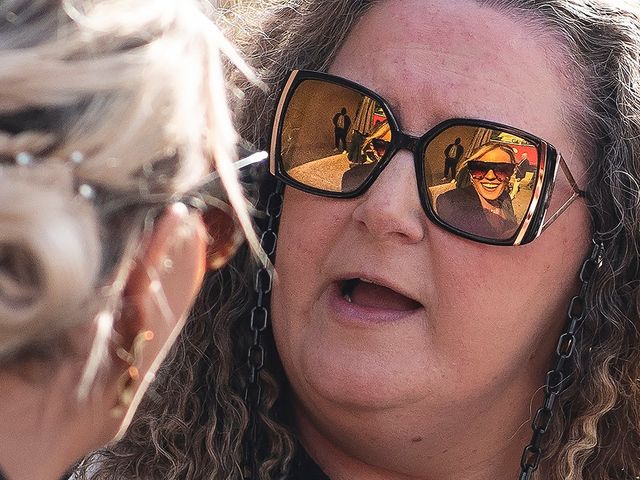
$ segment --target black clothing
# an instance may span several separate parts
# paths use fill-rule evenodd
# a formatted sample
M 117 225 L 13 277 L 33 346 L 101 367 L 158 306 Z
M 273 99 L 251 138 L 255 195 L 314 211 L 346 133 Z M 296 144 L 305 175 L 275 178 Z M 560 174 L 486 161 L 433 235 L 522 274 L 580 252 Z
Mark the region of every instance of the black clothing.
M 362 150 L 362 146 L 365 138 L 359 131 L 355 130 L 352 132 L 351 145 L 348 151 L 348 158 L 351 163 L 359 164 L 364 162 L 364 156 Z
M 335 140 L 335 149 L 347 151 L 347 144 L 346 137 L 351 124 L 351 120 L 349 116 L 340 112 L 339 112 L 334 115 L 332 122 L 334 126 Z
M 341 180 L 341 192 L 352 192 L 362 185 L 373 169 L 377 165 L 374 163 L 370 163 L 368 164 L 355 164 L 351 165 L 351 168 L 344 173 Z
M 298 445 L 298 452 L 292 464 L 290 472 L 286 480 L 331 480 L 310 457 L 302 447 Z
M 436 212 L 441 219 L 453 226 L 470 233 L 489 238 L 500 239 L 506 239 L 512 236 L 518 225 L 509 195 L 505 190 L 499 198 L 491 203 L 501 210 L 505 217 L 493 213 L 483 208 L 478 194 L 472 184 L 466 187 L 450 190 L 437 197 L 435 207 Z
M 347 144 L 346 137 L 347 133 L 346 130 L 341 130 L 337 128 L 335 129 L 334 138 L 335 146 L 336 150 L 342 151 L 346 151 L 347 149 Z
M 463 154 L 464 148 L 459 144 L 453 143 L 448 145 L 444 152 L 445 156 L 444 172 L 443 176 L 448 177 L 451 170 L 451 178 L 455 178 L 456 174 L 457 165 Z

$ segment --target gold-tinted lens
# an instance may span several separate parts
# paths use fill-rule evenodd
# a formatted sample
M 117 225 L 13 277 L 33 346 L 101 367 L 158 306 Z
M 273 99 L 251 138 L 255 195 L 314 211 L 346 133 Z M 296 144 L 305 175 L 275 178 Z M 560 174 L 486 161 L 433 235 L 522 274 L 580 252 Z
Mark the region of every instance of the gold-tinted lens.
M 370 97 L 350 88 L 324 81 L 310 79 L 300 82 L 291 98 L 285 113 L 281 134 L 281 155 L 284 171 L 291 178 L 309 187 L 328 192 L 352 192 L 362 185 L 385 154 L 391 139 L 391 132 L 386 113 L 379 102 Z
M 438 217 L 446 223 L 462 231 L 493 240 L 507 240 L 517 232 L 530 206 L 535 191 L 540 155 L 537 146 L 523 138 L 501 130 L 467 125 L 457 125 L 445 129 L 429 142 L 424 153 L 424 179 L 431 203 Z

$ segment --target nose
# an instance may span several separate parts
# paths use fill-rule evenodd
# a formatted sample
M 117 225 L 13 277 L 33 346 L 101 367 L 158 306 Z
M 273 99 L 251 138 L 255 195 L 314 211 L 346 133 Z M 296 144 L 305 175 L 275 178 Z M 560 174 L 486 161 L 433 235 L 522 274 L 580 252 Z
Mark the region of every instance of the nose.
M 410 152 L 401 149 L 390 161 L 371 186 L 360 199 L 352 214 L 352 219 L 364 228 L 375 238 L 382 241 L 393 240 L 400 241 L 404 243 L 417 243 L 424 239 L 426 223 L 426 218 L 421 205 L 417 188 L 415 167 Z
M 485 175 L 485 179 L 492 180 L 497 178 L 493 169 L 489 169 Z

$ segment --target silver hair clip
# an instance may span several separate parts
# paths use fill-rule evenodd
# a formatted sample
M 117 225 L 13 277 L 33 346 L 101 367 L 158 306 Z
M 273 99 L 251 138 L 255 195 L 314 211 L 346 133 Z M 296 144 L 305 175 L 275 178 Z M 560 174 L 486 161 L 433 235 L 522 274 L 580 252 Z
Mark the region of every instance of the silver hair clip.
M 26 152 L 19 152 L 15 157 L 16 164 L 19 166 L 27 166 L 32 165 L 34 161 L 34 157 L 30 154 Z
M 78 195 L 88 201 L 94 201 L 96 197 L 96 190 L 92 185 L 85 183 L 78 183 L 75 189 Z M 28 167 L 34 165 L 35 161 L 35 157 L 30 153 L 22 151 L 15 155 L 14 160 L 17 167 Z M 75 151 L 69 155 L 69 161 L 75 166 L 80 165 L 84 160 L 84 155 L 79 151 Z M 0 167 L 0 174 L 2 173 L 2 169 Z
M 77 190 L 79 195 L 85 199 L 89 201 L 91 201 L 95 199 L 96 194 L 95 190 L 92 186 L 83 183 L 78 186 Z
M 84 156 L 82 153 L 78 151 L 74 151 L 70 156 L 70 159 L 76 166 L 84 161 Z
M 96 197 L 96 192 L 95 188 L 90 185 L 85 183 L 82 183 L 77 186 L 77 191 L 80 196 L 86 200 L 93 201 Z M 84 161 L 84 155 L 79 151 L 75 151 L 71 153 L 69 158 L 74 165 L 76 166 L 80 164 Z
M 30 153 L 22 151 L 14 156 L 16 166 L 29 166 L 34 163 L 35 157 Z M 69 160 L 75 165 L 80 165 L 84 160 L 84 156 L 80 151 L 75 151 L 69 156 Z

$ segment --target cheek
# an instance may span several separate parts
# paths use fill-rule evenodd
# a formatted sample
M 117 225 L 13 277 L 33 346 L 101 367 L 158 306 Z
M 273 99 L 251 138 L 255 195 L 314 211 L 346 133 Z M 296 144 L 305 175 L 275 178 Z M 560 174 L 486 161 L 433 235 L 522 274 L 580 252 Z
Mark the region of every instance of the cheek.
M 518 247 L 500 247 L 480 246 L 461 240 L 449 241 L 450 248 L 439 262 L 450 281 L 446 283 L 454 287 L 441 290 L 433 333 L 434 341 L 442 355 L 457 363 L 458 368 L 471 374 L 474 370 L 479 378 L 493 375 L 497 372 L 516 375 L 529 364 L 536 376 L 548 364 L 550 353 L 564 324 L 569 300 L 578 287 L 577 275 L 589 245 L 589 225 L 585 209 L 576 207 L 558 219 L 555 224 L 533 243 Z M 531 364 L 535 357 L 538 366 Z
M 320 281 L 323 275 L 322 266 L 334 243 L 344 216 L 334 201 L 312 196 L 288 187 L 285 194 L 282 215 L 280 221 L 275 264 L 276 272 L 272 295 L 272 317 L 274 336 L 283 361 L 287 364 L 287 359 L 296 357 L 300 352 L 305 325 L 310 315 L 310 309 L 318 294 Z
M 341 222 L 340 215 L 330 208 L 332 202 L 326 199 L 315 197 L 290 188 L 285 193 L 282 214 L 278 230 L 278 239 L 276 257 L 276 270 L 283 285 L 292 286 L 300 284 L 301 280 L 309 281 L 315 279 L 318 275 L 321 263 L 334 239 L 337 231 L 335 227 L 336 223 Z

